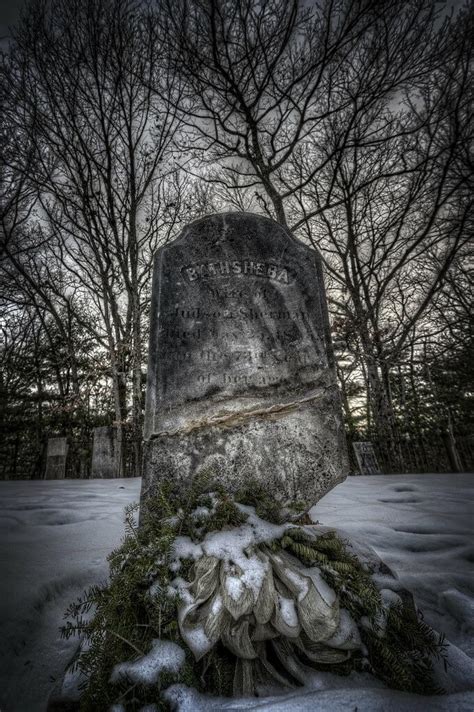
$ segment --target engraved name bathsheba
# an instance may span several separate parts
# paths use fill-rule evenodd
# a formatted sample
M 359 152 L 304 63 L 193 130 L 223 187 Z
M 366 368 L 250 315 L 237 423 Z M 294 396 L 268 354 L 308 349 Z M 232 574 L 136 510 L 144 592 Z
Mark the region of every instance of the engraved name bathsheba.
M 261 277 L 277 281 L 283 284 L 290 284 L 290 274 L 288 268 L 272 263 L 256 262 L 252 260 L 239 260 L 229 261 L 225 260 L 191 265 L 183 267 L 182 270 L 186 277 L 190 282 L 207 277 L 224 277 L 230 275 L 237 275 Z

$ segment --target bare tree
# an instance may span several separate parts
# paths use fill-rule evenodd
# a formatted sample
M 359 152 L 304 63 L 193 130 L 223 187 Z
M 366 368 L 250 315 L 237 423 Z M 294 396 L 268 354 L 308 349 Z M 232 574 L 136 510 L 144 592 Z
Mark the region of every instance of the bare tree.
M 17 131 L 27 133 L 34 150 L 35 170 L 27 175 L 36 187 L 41 208 L 40 227 L 63 269 L 73 281 L 76 292 L 89 300 L 96 312 L 95 338 L 108 350 L 120 449 L 130 403 L 134 453 L 133 468 L 139 470 L 142 410 L 143 320 L 154 250 L 175 226 L 183 185 L 172 175 L 171 149 L 179 121 L 173 108 L 159 99 L 159 93 L 177 92 L 173 76 L 162 71 L 161 47 L 145 11 L 133 0 L 90 0 L 87 4 L 70 0 L 39 0 L 32 5 L 17 34 L 6 72 L 17 108 Z M 80 310 L 76 309 L 76 319 L 82 321 Z
M 428 0 L 394 3 L 338 2 L 304 3 L 279 1 L 230 3 L 225 0 L 201 0 L 191 5 L 168 2 L 164 20 L 172 62 L 187 83 L 183 120 L 191 131 L 185 144 L 209 165 L 202 179 L 214 183 L 237 209 L 248 208 L 250 191 L 257 207 L 293 229 L 322 251 L 329 275 L 333 315 L 350 321 L 360 366 L 367 378 L 371 415 L 376 430 L 395 452 L 395 421 L 391 405 L 389 371 L 437 292 L 466 236 L 472 206 L 466 186 L 466 156 L 461 170 L 461 148 L 468 119 L 466 112 L 470 65 L 467 15 L 453 29 Z
M 439 315 L 445 294 L 452 293 L 472 221 L 472 13 L 466 8 L 458 23 L 444 21 L 430 0 L 401 0 L 397 3 L 341 0 L 306 2 L 279 0 L 162 0 L 152 13 L 137 0 L 34 0 L 0 68 L 0 91 L 5 104 L 0 147 L 3 159 L 1 217 L 3 234 L 1 263 L 5 300 L 33 312 L 41 325 L 41 339 L 63 338 L 67 363 L 58 366 L 57 388 L 73 391 L 79 403 L 84 386 L 77 363 L 75 335 L 87 333 L 110 364 L 104 376 L 111 380 L 120 448 L 124 441 L 126 424 L 131 423 L 135 472 L 140 462 L 143 356 L 153 253 L 185 220 L 230 204 L 236 210 L 258 210 L 273 216 L 323 253 L 334 325 L 342 340 L 338 368 L 348 422 L 353 431 L 361 414 L 360 379 L 364 378 L 368 397 L 367 417 L 376 433 L 397 450 L 397 415 L 390 376 L 405 358 L 414 361 L 416 350 Z M 358 395 L 359 412 L 353 417 L 352 394 Z
M 161 17 L 160 30 L 167 38 L 172 65 L 186 81 L 187 93 L 181 104 L 183 119 L 191 130 L 184 148 L 199 150 L 199 160 L 218 167 L 208 178 L 229 188 L 254 189 L 264 208 L 281 223 L 287 224 L 288 202 L 292 195 L 313 180 L 317 181 L 332 156 L 341 154 L 349 140 L 348 128 L 383 98 L 389 98 L 409 81 L 424 76 L 433 62 L 432 30 L 436 17 L 432 3 L 425 0 L 397 3 L 344 2 L 301 3 L 296 0 L 267 0 L 257 3 L 247 0 L 237 3 L 226 0 L 198 0 L 192 3 L 170 1 Z M 324 143 L 327 122 L 345 125 L 329 157 Z M 308 141 L 319 146 L 319 152 L 311 151 L 311 161 L 299 162 L 299 176 L 292 170 L 290 180 L 288 174 L 296 152 L 298 159 Z M 440 29 L 437 40 L 443 42 L 444 31 Z M 169 99 L 178 105 L 172 94 Z
M 441 289 L 471 234 L 474 212 L 472 193 L 472 173 L 466 156 L 472 144 L 472 49 L 463 19 L 452 28 L 450 48 L 442 67 L 434 67 L 428 85 L 415 86 L 405 93 L 402 113 L 389 106 L 375 114 L 366 113 L 362 122 L 347 123 L 350 148 L 340 155 L 333 150 L 339 143 L 338 127 L 329 126 L 326 141 L 331 158 L 326 169 L 325 182 L 331 194 L 321 189 L 321 182 L 308 183 L 298 194 L 299 225 L 305 225 L 307 238 L 322 249 L 333 290 L 333 310 L 354 325 L 358 335 L 357 343 L 365 367 L 375 428 L 381 438 L 393 441 L 395 425 L 390 390 L 390 370 L 417 333 L 417 327 L 431 307 L 437 291 Z
M 15 123 L 13 119 L 17 108 L 8 95 L 8 88 L 9 82 L 5 81 L 5 76 L 0 74 L 0 102 L 3 108 L 0 118 L 0 261 L 4 259 L 7 248 L 16 252 L 22 249 L 21 243 L 22 231 L 30 219 L 34 205 L 35 193 L 34 187 L 28 182 L 27 175 L 32 169 L 33 154 L 29 141 L 25 142 L 24 137 L 12 129 Z

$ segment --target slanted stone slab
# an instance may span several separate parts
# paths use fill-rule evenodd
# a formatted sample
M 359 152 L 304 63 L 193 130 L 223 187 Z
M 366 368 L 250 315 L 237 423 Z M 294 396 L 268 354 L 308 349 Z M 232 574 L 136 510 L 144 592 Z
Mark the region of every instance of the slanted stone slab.
M 353 448 L 361 475 L 375 475 L 382 474 L 372 443 L 369 441 L 358 441 L 353 443 Z
M 348 475 L 348 466 L 339 396 L 337 389 L 320 257 L 273 220 L 251 214 L 231 213 L 208 216 L 187 226 L 178 238 L 160 249 L 155 256 L 146 406 L 142 503 L 161 479 L 188 482 L 199 471 L 213 471 L 229 491 L 236 491 L 251 478 L 259 481 L 281 501 L 313 503 Z
M 64 479 L 66 475 L 66 465 L 68 448 L 67 439 L 64 437 L 48 438 L 45 479 Z
M 118 452 L 116 438 L 116 429 L 112 426 L 102 426 L 94 428 L 92 460 L 91 467 L 91 478 L 111 478 L 118 477 L 119 471 Z

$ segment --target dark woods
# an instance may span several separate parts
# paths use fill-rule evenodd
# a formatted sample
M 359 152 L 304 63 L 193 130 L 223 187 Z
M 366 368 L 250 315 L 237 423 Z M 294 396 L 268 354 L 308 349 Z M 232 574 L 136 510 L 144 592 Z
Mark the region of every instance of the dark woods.
M 92 430 L 97 425 L 114 424 L 117 435 L 117 476 L 139 474 L 152 255 L 186 223 L 204 214 L 225 210 L 252 211 L 270 215 L 320 250 L 323 257 L 347 432 L 351 440 L 373 439 L 386 471 L 451 470 L 472 467 L 473 381 L 472 289 L 468 269 L 472 256 L 473 206 L 473 13 L 466 7 L 449 18 L 429 0 L 289 2 L 285 0 L 164 0 L 148 6 L 127 0 L 42 0 L 29 5 L 0 66 L 1 117 L 0 378 L 1 477 L 42 477 L 48 436 L 65 435 L 70 441 L 69 476 L 88 476 Z

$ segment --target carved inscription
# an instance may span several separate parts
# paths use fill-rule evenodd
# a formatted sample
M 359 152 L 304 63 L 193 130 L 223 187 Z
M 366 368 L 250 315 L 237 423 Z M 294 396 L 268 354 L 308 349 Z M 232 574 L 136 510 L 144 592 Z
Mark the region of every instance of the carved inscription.
M 267 278 L 275 282 L 282 281 L 291 291 L 282 299 L 277 287 L 259 287 L 257 266 L 248 271 L 249 280 L 241 287 L 234 286 L 239 275 L 245 272 L 232 272 L 232 261 L 202 263 L 207 270 L 209 265 L 222 265 L 223 276 L 228 276 L 219 287 L 206 289 L 203 280 L 205 269 L 185 267 L 182 271 L 187 273 L 187 286 L 180 304 L 161 314 L 160 336 L 163 345 L 162 354 L 166 376 L 162 380 L 162 397 L 166 400 L 168 393 L 179 388 L 178 378 L 190 387 L 197 398 L 216 388 L 221 392 L 237 392 L 248 387 L 264 387 L 290 380 L 310 381 L 315 371 L 327 365 L 323 344 L 311 327 L 311 320 L 304 303 L 299 297 L 297 282 L 289 283 L 291 271 L 285 268 L 267 269 Z M 248 260 L 253 265 L 263 264 Z M 237 264 L 244 265 L 247 261 L 243 260 Z
M 242 260 L 222 260 L 188 265 L 182 268 L 182 272 L 190 283 L 205 278 L 227 277 L 231 275 L 236 276 L 242 276 L 261 277 L 284 284 L 288 284 L 293 280 L 289 268 L 272 263 L 262 262 L 249 259 Z
M 234 309 L 228 309 L 223 307 L 218 309 L 206 310 L 199 308 L 194 309 L 190 308 L 177 308 L 170 316 L 176 319 L 204 320 L 208 318 L 219 319 L 236 319 L 252 321 L 257 321 L 268 318 L 275 320 L 302 321 L 308 316 L 301 310 L 290 311 L 288 310 L 264 310 L 241 307 Z

